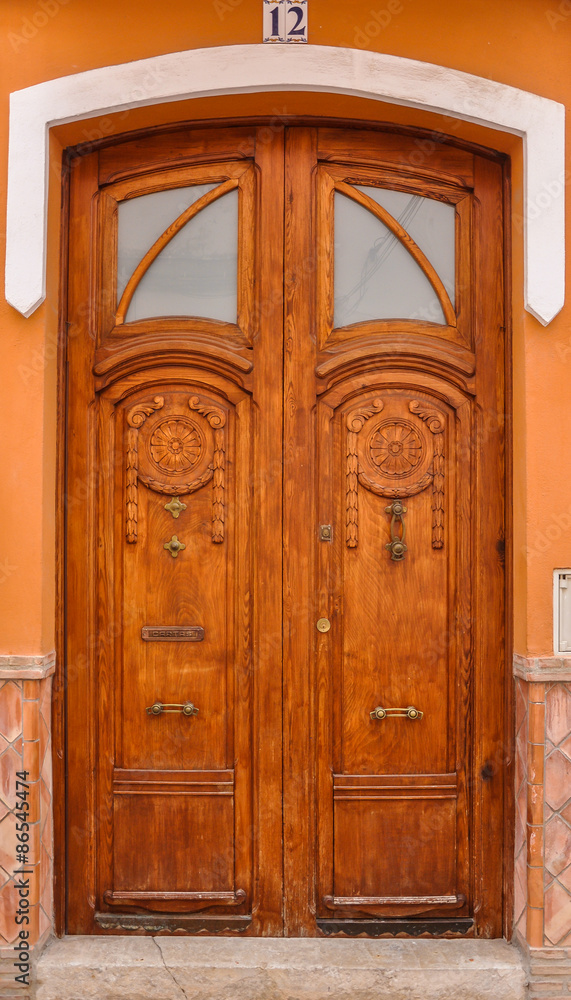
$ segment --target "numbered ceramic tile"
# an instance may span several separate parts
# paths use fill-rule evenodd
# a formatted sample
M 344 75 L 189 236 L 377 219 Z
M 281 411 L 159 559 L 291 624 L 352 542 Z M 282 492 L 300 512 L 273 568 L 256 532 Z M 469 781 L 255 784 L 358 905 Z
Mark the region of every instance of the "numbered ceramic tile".
M 307 42 L 307 0 L 263 0 L 263 42 Z
M 307 32 L 308 28 L 307 21 L 308 17 L 307 0 L 298 0 L 298 3 L 293 0 L 286 0 L 285 30 L 287 42 L 308 42 Z
M 263 0 L 263 42 L 281 42 L 285 41 L 285 27 L 286 5 L 285 0 Z

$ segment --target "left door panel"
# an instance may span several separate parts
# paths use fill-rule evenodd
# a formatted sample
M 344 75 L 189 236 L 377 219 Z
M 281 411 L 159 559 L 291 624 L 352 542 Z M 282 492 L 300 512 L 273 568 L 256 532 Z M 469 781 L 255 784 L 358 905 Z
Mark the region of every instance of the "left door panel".
M 66 481 L 66 673 L 68 933 L 173 929 L 281 933 L 281 539 L 272 529 L 281 522 L 281 452 L 282 252 L 283 198 L 276 198 L 275 182 L 283 161 L 283 136 L 278 132 L 257 149 L 255 129 L 151 136 L 147 143 L 131 142 L 71 160 L 67 364 Z M 237 231 L 229 229 L 229 266 L 213 254 L 197 255 L 201 228 L 213 239 L 212 210 L 228 196 L 237 199 Z M 133 279 L 124 273 L 117 283 L 119 206 L 134 205 L 145 240 L 133 255 Z M 130 319 L 129 303 L 161 254 L 159 316 L 143 297 Z M 148 221 L 146 195 L 170 191 L 178 209 L 177 223 Z M 235 274 L 235 316 L 217 317 L 219 282 Z M 196 315 L 175 315 L 190 287 Z M 275 642 L 257 639 L 270 620 Z M 257 477 L 256 469 L 277 470 Z

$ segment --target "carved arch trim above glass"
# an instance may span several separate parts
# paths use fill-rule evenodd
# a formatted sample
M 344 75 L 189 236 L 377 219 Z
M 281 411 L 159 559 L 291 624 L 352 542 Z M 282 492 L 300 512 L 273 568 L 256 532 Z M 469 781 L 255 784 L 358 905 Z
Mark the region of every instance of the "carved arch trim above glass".
M 131 336 L 152 322 L 153 328 L 180 326 L 185 329 L 220 328 L 220 332 L 249 343 L 251 333 L 253 245 L 254 174 L 250 163 L 219 163 L 197 169 L 185 169 L 148 175 L 134 181 L 121 181 L 106 190 L 103 199 L 104 228 L 114 227 L 116 251 L 115 260 L 104 265 L 108 273 L 102 277 L 101 286 L 116 289 L 105 329 L 114 335 Z
M 461 244 L 469 228 L 469 197 L 466 191 L 419 191 L 418 183 L 407 190 L 392 187 L 392 181 L 378 176 L 346 177 L 343 169 L 329 166 L 321 170 L 321 217 L 323 254 L 330 262 L 318 292 L 322 348 L 329 343 L 392 331 L 415 332 L 468 344 L 469 339 L 459 327 L 460 312 L 463 306 L 462 285 L 457 278 L 465 264 L 466 250 Z

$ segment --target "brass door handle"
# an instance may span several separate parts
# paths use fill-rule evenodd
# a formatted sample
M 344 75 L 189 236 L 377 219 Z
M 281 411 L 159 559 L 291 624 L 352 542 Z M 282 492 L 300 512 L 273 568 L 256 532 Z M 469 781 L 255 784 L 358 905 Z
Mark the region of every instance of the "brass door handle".
M 399 499 L 398 499 L 385 508 L 386 512 L 392 515 L 390 527 L 391 537 L 391 542 L 387 543 L 385 547 L 391 552 L 391 559 L 394 561 L 402 561 L 405 557 L 407 550 L 405 539 L 406 529 L 404 519 L 407 509 Z M 400 522 L 402 529 L 400 537 L 397 533 L 397 527 Z
M 155 702 L 153 705 L 146 708 L 147 714 L 155 716 L 164 713 L 170 713 L 175 714 L 179 709 L 181 714 L 188 716 L 196 715 L 200 710 L 192 703 L 188 702 L 181 704 L 166 704 L 159 702 Z
M 406 708 L 384 708 L 378 705 L 374 710 L 370 712 L 370 718 L 378 720 L 382 720 L 388 717 L 405 717 L 412 720 L 421 719 L 424 713 L 413 706 L 409 706 Z

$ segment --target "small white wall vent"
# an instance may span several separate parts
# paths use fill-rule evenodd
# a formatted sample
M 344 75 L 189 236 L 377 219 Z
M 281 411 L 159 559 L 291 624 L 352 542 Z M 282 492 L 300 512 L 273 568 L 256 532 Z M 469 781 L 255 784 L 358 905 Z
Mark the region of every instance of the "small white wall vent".
M 554 653 L 571 653 L 571 569 L 559 569 L 554 571 Z

